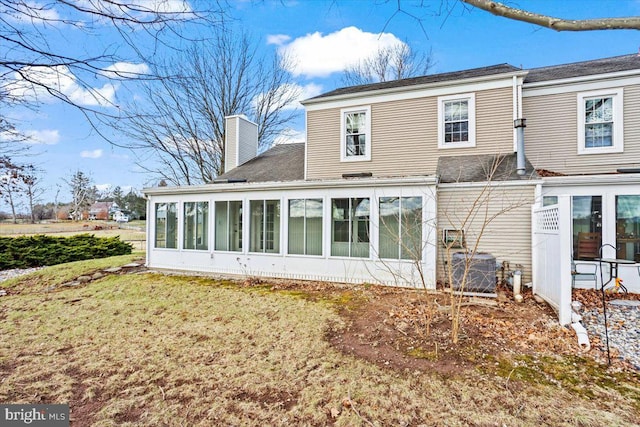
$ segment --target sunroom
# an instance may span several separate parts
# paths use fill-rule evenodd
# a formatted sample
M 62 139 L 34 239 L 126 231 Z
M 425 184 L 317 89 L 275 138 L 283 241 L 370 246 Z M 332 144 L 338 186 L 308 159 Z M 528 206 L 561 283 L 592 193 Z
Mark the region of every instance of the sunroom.
M 435 230 L 435 180 L 432 176 L 394 179 L 347 179 L 317 182 L 274 182 L 224 183 L 184 187 L 159 187 L 144 190 L 148 200 L 148 240 L 147 263 L 149 267 L 249 276 L 274 277 L 343 282 L 366 282 L 402 286 L 435 288 L 436 235 Z

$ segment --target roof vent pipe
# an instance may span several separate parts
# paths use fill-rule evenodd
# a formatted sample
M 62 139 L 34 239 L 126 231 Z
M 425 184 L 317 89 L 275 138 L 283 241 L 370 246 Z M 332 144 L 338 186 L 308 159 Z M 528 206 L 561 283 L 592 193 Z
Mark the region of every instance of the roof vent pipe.
M 526 172 L 525 158 L 524 139 L 524 129 L 526 126 L 526 118 L 522 118 L 514 120 L 514 126 L 517 130 L 517 175 L 524 175 Z

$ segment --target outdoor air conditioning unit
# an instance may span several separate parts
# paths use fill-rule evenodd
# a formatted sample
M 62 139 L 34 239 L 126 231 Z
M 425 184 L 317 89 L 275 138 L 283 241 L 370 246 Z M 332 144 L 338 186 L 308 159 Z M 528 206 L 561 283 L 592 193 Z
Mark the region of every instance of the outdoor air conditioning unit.
M 477 253 L 473 255 L 463 252 L 457 252 L 452 254 L 452 264 L 453 282 L 452 286 L 454 291 L 461 291 L 464 293 L 480 293 L 495 296 L 496 288 L 496 258 L 490 254 L 486 253 Z M 467 267 L 467 259 L 468 261 L 468 269 L 466 282 L 463 289 L 462 281 Z

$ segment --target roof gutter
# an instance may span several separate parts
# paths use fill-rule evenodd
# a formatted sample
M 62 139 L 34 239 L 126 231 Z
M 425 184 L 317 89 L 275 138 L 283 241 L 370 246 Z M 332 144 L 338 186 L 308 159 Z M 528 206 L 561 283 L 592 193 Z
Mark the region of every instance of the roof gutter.
M 403 178 L 375 178 L 353 179 L 343 179 L 312 181 L 263 182 L 253 183 L 222 183 L 192 186 L 160 187 L 145 188 L 142 190 L 144 195 L 152 196 L 182 194 L 199 194 L 233 192 L 261 191 L 272 190 L 296 190 L 330 188 L 358 188 L 385 187 L 403 185 L 436 185 L 436 175 Z

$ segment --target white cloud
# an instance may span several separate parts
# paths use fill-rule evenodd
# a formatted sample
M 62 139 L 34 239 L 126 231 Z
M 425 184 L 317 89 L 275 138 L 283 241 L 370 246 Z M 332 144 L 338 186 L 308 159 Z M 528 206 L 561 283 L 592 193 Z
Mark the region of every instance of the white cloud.
M 288 128 L 281 132 L 274 140 L 274 145 L 293 143 L 305 142 L 305 131 L 299 131 L 294 129 Z
M 87 87 L 79 84 L 77 79 L 66 66 L 45 67 L 41 66 L 23 67 L 19 72 L 14 73 L 14 81 L 6 86 L 13 97 L 36 98 L 43 100 L 50 100 L 54 98 L 47 89 L 60 93 L 74 103 L 85 106 L 112 106 L 115 99 L 115 93 L 118 86 L 112 83 L 107 83 L 100 87 Z
M 327 35 L 317 32 L 297 38 L 289 43 L 282 43 L 278 49 L 281 55 L 285 55 L 293 59 L 291 66 L 289 70 L 296 77 L 303 75 L 307 77 L 326 77 L 333 73 L 341 71 L 363 59 L 369 57 L 379 49 L 396 45 L 403 42 L 391 33 L 382 33 L 378 34 L 366 32 L 352 26 Z
M 24 132 L 28 139 L 24 142 L 33 144 L 54 145 L 60 141 L 60 135 L 58 130 L 42 129 L 44 130 L 28 130 Z
M 119 79 L 134 78 L 144 74 L 149 74 L 149 68 L 147 64 L 141 63 L 138 64 L 125 62 L 118 62 L 104 69 L 102 74 L 106 77 L 109 78 Z
M 103 192 L 110 191 L 112 187 L 111 184 L 105 183 L 107 184 L 96 184 L 95 186 L 98 191 Z
M 80 155 L 82 158 L 86 158 L 95 159 L 102 157 L 103 153 L 103 149 L 97 149 L 93 150 L 85 150 L 81 151 Z
M 290 36 L 283 34 L 277 34 L 273 35 L 267 35 L 267 44 L 271 44 L 275 45 L 280 46 L 292 39 L 291 38 Z

